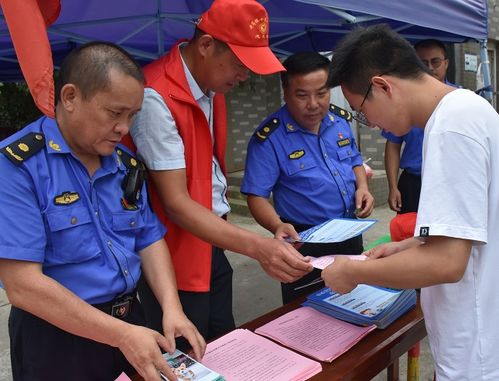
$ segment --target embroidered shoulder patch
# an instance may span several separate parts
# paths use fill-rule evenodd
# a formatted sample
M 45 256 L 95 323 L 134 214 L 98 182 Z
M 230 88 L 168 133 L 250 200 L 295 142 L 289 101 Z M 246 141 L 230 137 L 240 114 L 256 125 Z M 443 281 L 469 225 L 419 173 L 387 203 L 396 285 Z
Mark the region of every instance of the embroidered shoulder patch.
M 136 169 L 145 170 L 145 167 L 143 163 L 131 154 L 119 148 L 116 148 L 116 152 L 126 168 L 129 170 L 132 169 Z
M 338 116 L 350 122 L 352 119 L 352 114 L 348 111 L 341 108 L 333 104 L 330 104 L 330 106 L 329 111 Z
M 32 132 L 27 134 L 19 139 L 0 149 L 0 150 L 14 165 L 18 166 L 38 152 L 45 146 L 44 134 Z
M 275 130 L 279 125 L 279 119 L 277 118 L 272 118 L 259 129 L 255 132 L 255 134 L 259 142 L 262 142 L 266 140 L 269 135 L 275 131 Z

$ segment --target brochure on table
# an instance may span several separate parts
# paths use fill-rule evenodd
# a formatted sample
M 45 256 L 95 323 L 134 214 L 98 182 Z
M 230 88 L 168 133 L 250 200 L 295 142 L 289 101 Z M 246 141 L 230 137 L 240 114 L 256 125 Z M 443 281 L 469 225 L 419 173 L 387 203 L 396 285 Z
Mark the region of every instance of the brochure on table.
M 359 235 L 361 234 L 375 224 L 378 220 L 359 220 L 355 219 L 335 218 L 337 219 L 332 219 L 299 233 L 301 239 L 297 242 L 310 243 L 326 243 L 341 242 Z
M 334 317 L 354 324 L 363 325 L 370 325 L 374 324 L 379 328 L 385 328 L 403 314 L 416 305 L 416 293 L 414 289 L 404 290 L 398 290 L 378 287 L 361 284 L 349 293 L 345 294 L 339 294 L 326 287 L 308 296 L 306 302 L 302 305 L 312 307 L 322 312 Z
M 285 314 L 274 320 L 256 329 L 255 332 L 268 337 L 288 347 L 324 362 L 331 362 L 336 358 L 348 350 L 373 330 L 377 327 L 376 326 L 360 327 L 324 314 L 310 307 L 302 307 Z
M 186 354 L 177 349 L 172 355 L 166 353 L 163 355 L 172 370 L 179 380 L 211 381 L 225 381 L 224 377 L 200 363 Z
M 305 357 L 273 342 L 246 329 L 236 329 L 214 341 L 207 344 L 207 348 L 202 361 L 204 365 L 224 376 L 226 381 L 243 381 L 254 380 L 277 381 L 304 381 L 321 372 L 322 368 L 320 363 Z

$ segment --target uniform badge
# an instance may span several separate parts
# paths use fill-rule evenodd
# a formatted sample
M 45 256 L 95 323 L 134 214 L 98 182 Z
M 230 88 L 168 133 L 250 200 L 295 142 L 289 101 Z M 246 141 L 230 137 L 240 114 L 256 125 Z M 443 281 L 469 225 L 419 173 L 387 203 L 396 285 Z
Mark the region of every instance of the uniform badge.
M 79 194 L 76 192 L 71 192 L 67 191 L 69 192 L 64 192 L 60 195 L 55 196 L 54 199 L 54 204 L 59 205 L 69 205 L 78 201 L 80 198 Z
M 128 299 L 124 301 L 116 304 L 112 306 L 111 314 L 113 317 L 122 318 L 126 317 L 130 311 L 131 303 Z
M 58 151 L 59 152 L 61 150 L 59 145 L 58 144 L 53 142 L 53 140 L 51 140 L 49 141 L 49 145 L 54 151 Z
M 342 147 L 347 146 L 351 144 L 351 142 L 349 138 L 343 138 L 345 139 L 340 139 L 337 141 L 337 145 L 341 148 Z
M 24 152 L 28 152 L 29 151 L 29 147 L 24 143 L 20 143 L 18 146 L 19 149 Z
M 420 236 L 423 237 L 428 237 L 429 235 L 429 227 L 420 227 Z
M 286 126 L 287 130 L 292 131 L 294 131 L 294 126 L 292 124 L 288 123 Z
M 301 158 L 303 155 L 304 157 L 305 151 L 303 150 L 298 150 L 289 154 L 288 156 L 291 160 L 295 160 Z

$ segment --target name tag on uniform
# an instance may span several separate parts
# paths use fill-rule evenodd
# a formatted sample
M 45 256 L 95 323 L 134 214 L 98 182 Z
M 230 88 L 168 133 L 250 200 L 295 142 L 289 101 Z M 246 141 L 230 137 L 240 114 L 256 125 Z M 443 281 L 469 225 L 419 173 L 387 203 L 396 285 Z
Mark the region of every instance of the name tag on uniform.
M 341 147 L 347 146 L 351 144 L 351 142 L 349 138 L 343 138 L 345 139 L 338 140 L 337 143 L 338 146 Z

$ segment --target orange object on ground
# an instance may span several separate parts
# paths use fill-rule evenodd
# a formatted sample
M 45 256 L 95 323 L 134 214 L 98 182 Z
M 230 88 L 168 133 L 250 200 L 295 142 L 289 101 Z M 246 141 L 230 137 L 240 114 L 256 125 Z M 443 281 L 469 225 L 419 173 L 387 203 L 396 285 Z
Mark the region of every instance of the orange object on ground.
M 396 242 L 401 241 L 414 236 L 414 231 L 416 223 L 417 213 L 415 212 L 408 213 L 398 214 L 390 221 L 390 233 L 392 241 Z

